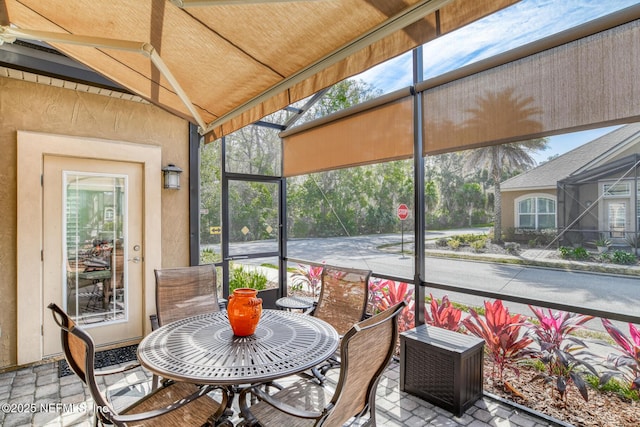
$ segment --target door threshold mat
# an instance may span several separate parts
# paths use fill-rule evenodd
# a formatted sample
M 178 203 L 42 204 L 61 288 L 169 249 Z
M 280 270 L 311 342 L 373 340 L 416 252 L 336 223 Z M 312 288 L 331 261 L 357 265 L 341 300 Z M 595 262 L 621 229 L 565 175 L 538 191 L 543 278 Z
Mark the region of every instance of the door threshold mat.
M 95 368 L 98 369 L 114 365 L 132 361 L 137 359 L 137 344 L 128 346 L 95 352 Z M 58 376 L 62 377 L 74 374 L 65 359 L 58 362 Z

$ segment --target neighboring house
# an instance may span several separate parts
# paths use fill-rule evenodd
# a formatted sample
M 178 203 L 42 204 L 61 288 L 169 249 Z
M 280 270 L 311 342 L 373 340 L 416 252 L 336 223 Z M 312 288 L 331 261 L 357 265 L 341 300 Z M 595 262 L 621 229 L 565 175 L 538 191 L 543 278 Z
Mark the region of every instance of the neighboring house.
M 505 181 L 501 184 L 502 198 L 502 224 L 505 229 L 514 228 L 517 233 L 526 230 L 553 230 L 562 233 L 561 243 L 578 243 L 592 241 L 603 235 L 615 244 L 633 244 L 639 232 L 640 214 L 639 166 L 640 154 L 640 123 L 624 126 L 564 154 L 537 167 Z

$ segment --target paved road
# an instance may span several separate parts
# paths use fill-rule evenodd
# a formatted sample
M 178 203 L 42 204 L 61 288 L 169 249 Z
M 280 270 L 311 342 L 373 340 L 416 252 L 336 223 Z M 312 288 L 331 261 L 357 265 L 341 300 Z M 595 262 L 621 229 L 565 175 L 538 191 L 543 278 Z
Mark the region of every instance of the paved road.
M 517 296 L 562 303 L 599 310 L 605 310 L 632 316 L 640 316 L 640 278 L 618 275 L 601 274 L 465 260 L 426 257 L 427 280 L 436 283 L 441 283 Z M 344 265 L 346 258 L 350 266 L 370 269 L 376 273 L 407 278 L 413 278 L 413 260 L 409 255 L 402 256 L 399 252 L 402 237 L 397 234 L 313 239 L 293 239 L 288 244 L 288 257 Z M 464 294 L 458 294 L 430 289 L 437 298 L 447 293 L 451 299 L 464 304 L 480 306 L 485 298 Z M 262 252 L 262 243 L 244 243 L 236 245 L 234 252 Z M 530 314 L 530 310 L 525 306 L 509 303 L 512 311 Z M 439 237 L 441 233 L 433 232 L 428 234 L 427 238 Z M 406 243 L 405 249 L 410 250 L 412 245 Z M 459 229 L 459 233 L 470 232 Z M 393 247 L 391 251 L 384 248 Z

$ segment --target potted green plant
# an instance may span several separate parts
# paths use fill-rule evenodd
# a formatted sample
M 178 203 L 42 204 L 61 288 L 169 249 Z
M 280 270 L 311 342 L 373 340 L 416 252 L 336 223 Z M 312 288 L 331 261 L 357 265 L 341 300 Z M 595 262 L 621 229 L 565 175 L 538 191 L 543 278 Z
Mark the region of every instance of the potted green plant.
M 611 245 L 611 241 L 608 239 L 602 234 L 601 233 L 600 237 L 593 242 L 597 248 L 598 252 L 602 253 L 606 252 Z

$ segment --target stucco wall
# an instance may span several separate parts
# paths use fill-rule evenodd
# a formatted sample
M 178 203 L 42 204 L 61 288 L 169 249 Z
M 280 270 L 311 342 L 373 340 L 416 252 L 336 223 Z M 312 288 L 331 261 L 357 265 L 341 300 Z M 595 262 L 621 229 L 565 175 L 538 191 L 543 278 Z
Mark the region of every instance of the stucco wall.
M 189 174 L 188 123 L 150 104 L 119 99 L 111 97 L 6 78 L 0 78 L 0 141 L 2 153 L 0 159 L 0 217 L 0 368 L 16 365 L 16 242 L 17 204 L 16 157 L 17 131 L 20 130 L 125 141 L 162 147 L 162 164 L 174 163 L 184 170 L 181 181 L 182 191 L 163 190 L 162 195 L 162 230 L 158 230 L 162 235 L 162 266 L 189 265 L 189 205 L 188 178 Z M 144 213 L 153 216 L 154 211 Z
M 528 191 L 514 191 L 502 192 L 502 223 L 503 233 L 508 228 L 515 227 L 515 205 L 514 203 L 516 199 L 522 196 L 532 194 L 548 194 L 555 197 L 557 192 L 555 190 L 542 190 L 532 189 Z

